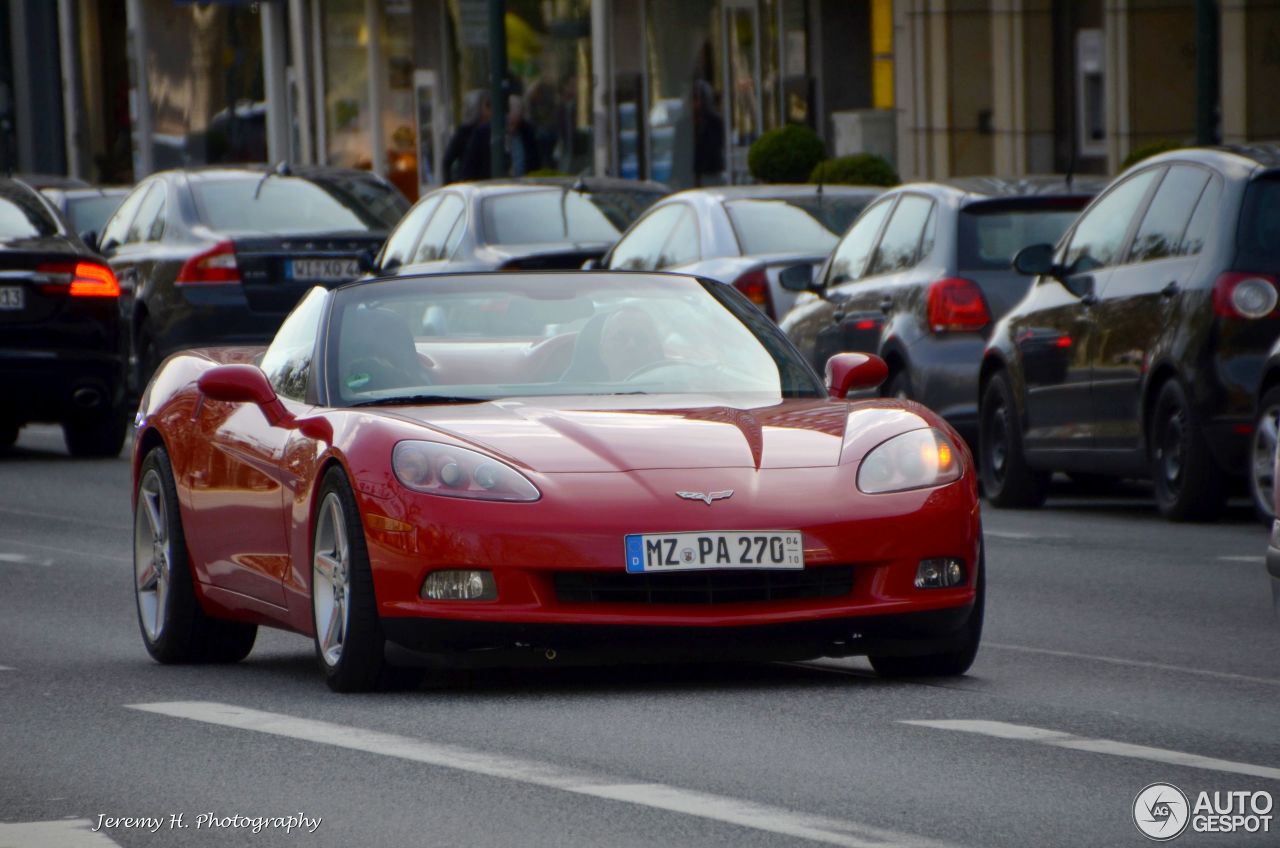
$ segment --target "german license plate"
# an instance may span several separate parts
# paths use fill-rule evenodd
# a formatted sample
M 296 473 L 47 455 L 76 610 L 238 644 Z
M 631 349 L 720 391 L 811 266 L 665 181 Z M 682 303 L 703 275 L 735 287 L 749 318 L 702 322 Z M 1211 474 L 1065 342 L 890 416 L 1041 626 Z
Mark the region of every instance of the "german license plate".
M 731 531 L 725 532 L 658 534 L 633 534 L 625 536 L 626 570 L 633 573 L 725 569 L 804 569 L 802 534 L 798 531 Z
M 25 291 L 23 287 L 17 286 L 0 287 L 0 310 L 7 311 L 19 311 L 25 308 Z
M 296 259 L 288 262 L 288 275 L 291 279 L 302 280 L 344 281 L 354 279 L 359 274 L 356 259 Z

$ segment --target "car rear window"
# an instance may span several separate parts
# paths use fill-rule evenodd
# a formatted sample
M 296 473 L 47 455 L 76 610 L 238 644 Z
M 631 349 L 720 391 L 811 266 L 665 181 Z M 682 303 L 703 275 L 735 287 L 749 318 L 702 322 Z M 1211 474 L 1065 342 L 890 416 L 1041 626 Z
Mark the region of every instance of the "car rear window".
M 568 189 L 533 190 L 488 196 L 480 202 L 486 243 L 513 245 L 571 242 L 614 242 L 621 233 L 601 208 L 592 200 L 593 196 Z
M 58 224 L 41 202 L 33 193 L 17 185 L 0 186 L 0 238 L 7 239 L 35 238 L 53 235 L 59 232 Z
M 107 220 L 123 201 L 125 193 L 113 195 L 91 196 L 69 199 L 67 205 L 67 213 L 76 232 L 81 233 L 89 231 L 100 233 Z
M 817 197 L 732 199 L 724 204 L 744 255 L 779 253 L 829 253 L 852 222 L 874 197 Z
M 1042 243 L 1055 244 L 1088 202 L 1088 197 L 1062 197 L 1039 203 L 996 201 L 972 204 L 960 212 L 957 251 L 957 266 L 960 271 L 999 270 L 1010 268 L 1014 255 L 1023 247 Z
M 370 180 L 325 181 L 271 174 L 267 175 L 248 175 L 242 178 L 194 179 L 192 189 L 201 222 L 217 231 L 247 231 L 282 234 L 291 233 L 322 233 L 388 231 L 408 205 L 401 199 L 398 204 L 389 202 L 386 196 L 394 195 L 395 189 Z
M 1237 235 L 1238 258 L 1235 266 L 1244 270 L 1274 271 L 1280 268 L 1280 174 L 1267 174 L 1250 182 L 1245 192 Z

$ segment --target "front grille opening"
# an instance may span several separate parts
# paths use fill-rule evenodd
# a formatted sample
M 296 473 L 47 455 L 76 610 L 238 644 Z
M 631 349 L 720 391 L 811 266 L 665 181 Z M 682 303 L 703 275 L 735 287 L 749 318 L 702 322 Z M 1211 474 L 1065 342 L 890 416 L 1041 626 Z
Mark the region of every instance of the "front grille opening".
M 853 566 L 826 566 L 795 570 L 736 570 L 633 574 L 622 572 L 558 572 L 553 577 L 557 600 L 562 603 L 693 604 L 724 604 L 841 597 L 852 593 L 854 580 Z

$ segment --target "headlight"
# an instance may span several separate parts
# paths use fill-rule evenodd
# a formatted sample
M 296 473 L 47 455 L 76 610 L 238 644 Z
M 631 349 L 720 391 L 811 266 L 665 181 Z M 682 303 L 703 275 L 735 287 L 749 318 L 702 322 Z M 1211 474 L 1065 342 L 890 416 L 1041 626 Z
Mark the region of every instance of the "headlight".
M 530 502 L 540 499 L 540 492 L 523 474 L 507 464 L 475 451 L 427 441 L 401 441 L 394 447 L 392 459 L 393 470 L 401 484 L 415 491 L 445 496 L 500 501 Z
M 860 491 L 869 494 L 893 492 L 936 486 L 955 481 L 961 476 L 961 467 L 957 450 L 939 430 L 928 428 L 910 431 L 889 439 L 871 450 L 861 462 L 857 477 L 857 486 Z

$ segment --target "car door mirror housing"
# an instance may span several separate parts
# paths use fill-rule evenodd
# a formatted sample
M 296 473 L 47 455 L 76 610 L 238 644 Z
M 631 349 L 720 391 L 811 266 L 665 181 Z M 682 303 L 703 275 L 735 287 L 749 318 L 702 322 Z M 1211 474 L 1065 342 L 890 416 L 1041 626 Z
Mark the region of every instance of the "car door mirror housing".
M 253 403 L 260 408 L 270 424 L 276 425 L 288 418 L 288 414 L 264 372 L 256 366 L 245 364 L 228 364 L 213 367 L 199 376 L 197 383 L 200 392 L 210 400 L 232 403 Z
M 849 392 L 876 388 L 882 384 L 888 375 L 887 365 L 880 357 L 865 353 L 840 353 L 828 358 L 825 370 L 825 381 L 830 396 L 834 398 L 846 398 Z
M 1021 274 L 1036 276 L 1060 276 L 1061 271 L 1054 261 L 1054 246 L 1047 243 L 1028 245 L 1020 250 L 1015 254 L 1013 261 L 1013 269 Z
M 795 292 L 804 292 L 814 290 L 814 268 L 808 264 L 798 264 L 783 268 L 779 274 L 779 282 L 783 289 Z

